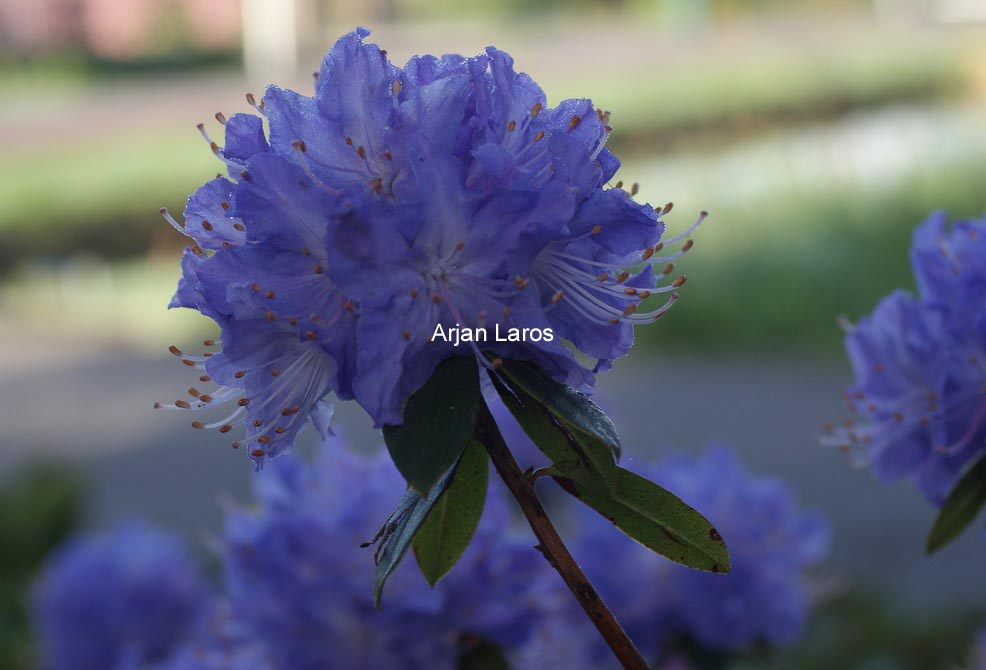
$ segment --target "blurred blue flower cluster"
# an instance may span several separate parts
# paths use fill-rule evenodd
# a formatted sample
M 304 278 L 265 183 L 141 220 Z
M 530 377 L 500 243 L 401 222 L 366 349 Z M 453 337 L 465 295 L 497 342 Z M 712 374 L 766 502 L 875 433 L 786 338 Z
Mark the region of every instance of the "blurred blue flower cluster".
M 726 652 L 746 651 L 758 644 L 777 646 L 794 641 L 801 635 L 812 601 L 812 584 L 806 572 L 819 564 L 829 551 L 829 528 L 820 514 L 801 507 L 790 487 L 783 481 L 749 472 L 731 449 L 718 445 L 701 456 L 670 456 L 640 473 L 675 493 L 706 517 L 713 519 L 730 549 L 732 572 L 726 576 L 691 570 L 678 564 L 655 559 L 652 552 L 616 531 L 588 509 L 581 522 L 582 536 L 575 552 L 584 562 L 587 573 L 610 602 L 629 633 L 649 658 L 669 660 L 694 645 L 707 651 Z
M 360 456 L 329 440 L 311 462 L 289 455 L 257 475 L 254 506 L 231 508 L 219 547 L 223 588 L 209 589 L 182 544 L 162 532 L 138 525 L 74 542 L 53 558 L 38 586 L 35 613 L 43 655 L 49 670 L 292 670 L 457 668 L 461 656 L 489 644 L 501 649 L 513 668 L 559 669 L 609 667 L 606 650 L 547 563 L 531 547 L 535 540 L 514 512 L 501 485 L 493 481 L 477 535 L 453 571 L 432 590 L 407 560 L 391 577 L 383 612 L 373 610 L 371 548 L 361 548 L 406 486 L 386 455 Z M 797 637 L 811 601 L 805 571 L 824 556 L 828 532 L 818 516 L 802 510 L 785 484 L 748 473 L 728 450 L 718 449 L 699 459 L 669 458 L 649 472 L 703 513 L 715 517 L 732 550 L 734 570 L 732 575 L 700 574 L 672 564 L 633 543 L 595 516 L 578 517 L 576 556 L 625 620 L 630 633 L 655 662 L 672 652 L 674 644 L 688 639 L 704 648 L 725 652 L 742 651 L 755 641 L 778 645 Z
M 186 547 L 177 539 L 146 524 L 132 522 L 105 534 L 79 538 L 63 547 L 50 558 L 37 586 L 34 598 L 34 616 L 36 631 L 42 642 L 45 662 L 53 670 L 132 670 L 149 667 L 164 661 L 208 617 L 213 595 Z
M 210 385 L 164 408 L 201 411 L 231 402 L 233 409 L 213 422 L 194 421 L 192 426 L 229 432 L 242 423 L 247 433 L 234 446 L 246 446 L 258 466 L 290 445 L 309 417 L 322 427 L 328 419 L 327 393 L 359 401 L 378 425 L 402 423 L 403 403 L 446 357 L 480 352 L 433 336 L 438 325 L 488 331 L 482 349 L 499 356 L 536 362 L 552 376 L 574 387 L 589 389 L 597 372 L 631 349 L 634 325 L 654 322 L 674 303 L 685 278 L 672 275 L 675 259 L 692 247 L 687 237 L 703 217 L 679 236 L 661 241 L 668 207 L 635 203 L 636 188 L 607 187 L 620 163 L 606 148 L 609 115 L 585 100 L 568 100 L 549 108 L 543 91 L 529 76 L 515 71 L 510 55 L 491 47 L 478 56 L 413 57 L 402 69 L 391 64 L 382 50 L 363 41 L 369 32 L 361 28 L 341 38 L 323 60 L 312 97 L 271 86 L 255 107 L 261 116 L 241 114 L 217 118 L 225 124 L 225 147 L 220 147 L 201 129 L 230 174 L 207 183 L 189 198 L 182 225 L 163 211 L 174 227 L 194 240 L 183 257 L 183 275 L 171 306 L 193 308 L 214 319 L 222 329 L 221 348 L 197 357 L 172 349 Z M 589 368 L 578 361 L 574 349 L 596 362 Z
M 847 391 L 846 398 L 854 418 L 837 427 L 830 427 L 822 442 L 836 446 L 871 467 L 878 478 L 890 481 L 909 476 L 932 504 L 940 505 L 968 463 L 986 452 L 986 219 L 949 224 L 945 213 L 935 213 L 916 229 L 912 240 L 911 261 L 918 288 L 917 296 L 897 290 L 879 304 L 873 314 L 848 327 L 846 346 L 857 383 Z

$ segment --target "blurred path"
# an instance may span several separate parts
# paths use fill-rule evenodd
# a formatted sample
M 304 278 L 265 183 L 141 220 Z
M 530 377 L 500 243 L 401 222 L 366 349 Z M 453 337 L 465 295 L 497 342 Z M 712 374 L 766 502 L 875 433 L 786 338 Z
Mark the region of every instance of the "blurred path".
M 522 15 L 504 20 L 441 22 L 433 20 L 377 26 L 370 39 L 381 44 L 398 64 L 417 52 L 479 54 L 491 42 L 514 55 L 522 69 L 549 87 L 552 95 L 585 95 L 593 92 L 571 87 L 589 77 L 616 76 L 653 85 L 663 70 L 697 70 L 710 63 L 764 61 L 789 57 L 793 50 L 803 57 L 829 58 L 832 43 L 844 49 L 875 46 L 887 40 L 915 45 L 931 40 L 947 39 L 937 30 L 916 25 L 877 25 L 868 13 L 803 13 L 771 15 L 699 26 L 664 26 L 657 17 L 638 17 L 609 13 L 581 18 Z M 0 109 L 0 145 L 10 152 L 36 151 L 85 138 L 92 141 L 136 134 L 186 128 L 193 132 L 196 123 L 210 121 L 214 112 L 250 111 L 243 96 L 249 90 L 260 96 L 267 81 L 252 81 L 235 69 L 190 74 L 153 75 L 142 81 L 135 76 L 48 90 L 43 85 L 29 86 L 24 94 L 8 95 Z M 305 74 L 278 84 L 307 92 L 312 86 L 308 73 L 319 68 L 321 53 L 305 57 Z M 337 37 L 354 26 L 339 26 L 337 33 L 325 36 L 326 50 Z
M 839 393 L 847 375 L 842 364 L 776 360 L 714 361 L 690 357 L 671 360 L 651 360 L 639 353 L 632 363 L 624 362 L 602 380 L 600 396 L 620 427 L 626 447 L 626 466 L 648 453 L 671 449 L 698 450 L 714 440 L 730 440 L 754 470 L 787 477 L 807 503 L 826 512 L 835 528 L 834 555 L 828 569 L 854 583 L 883 590 L 911 611 L 929 617 L 936 609 L 964 604 L 981 606 L 986 597 L 986 562 L 982 562 L 983 534 L 973 532 L 932 560 L 923 556 L 923 539 L 934 515 L 909 485 L 877 485 L 865 471 L 854 471 L 838 453 L 815 446 L 813 438 L 824 420 L 843 416 Z M 220 498 L 246 499 L 251 467 L 244 455 L 232 450 L 220 434 L 188 428 L 188 414 L 152 410 L 153 400 L 178 398 L 190 384 L 189 370 L 170 357 L 148 357 L 123 349 L 86 352 L 54 344 L 41 333 L 14 339 L 10 327 L 0 329 L 0 419 L 1 477 L 32 459 L 58 460 L 78 466 L 92 485 L 91 518 L 98 525 L 131 515 L 145 515 L 195 535 L 218 531 L 221 521 Z M 380 440 L 359 408 L 349 402 L 338 406 L 338 426 L 359 447 L 374 447 Z

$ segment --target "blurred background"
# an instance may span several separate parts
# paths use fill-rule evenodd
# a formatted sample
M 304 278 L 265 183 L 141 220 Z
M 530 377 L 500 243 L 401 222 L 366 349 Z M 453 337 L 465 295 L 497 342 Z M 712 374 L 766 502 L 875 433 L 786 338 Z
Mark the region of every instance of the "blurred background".
M 907 258 L 910 232 L 931 210 L 942 208 L 959 218 L 986 214 L 986 0 L 245 0 L 0 0 L 0 478 L 0 668 L 33 668 L 31 641 L 23 605 L 27 586 L 44 555 L 73 529 L 103 527 L 121 518 L 144 515 L 197 539 L 219 530 L 222 497 L 246 497 L 250 463 L 215 434 L 192 431 L 178 413 L 154 413 L 152 402 L 181 395 L 190 380 L 165 347 L 190 345 L 213 332 L 200 316 L 167 311 L 183 240 L 156 213 L 163 204 L 180 213 L 187 195 L 221 168 L 194 127 L 199 121 L 221 136 L 212 114 L 250 111 L 243 95 L 272 81 L 307 92 L 324 50 L 353 26 L 366 24 L 397 63 L 418 52 L 477 54 L 489 43 L 506 50 L 545 88 L 551 101 L 584 96 L 613 113 L 610 146 L 625 162 L 618 178 L 640 184 L 641 197 L 654 203 L 675 202 L 670 225 L 681 230 L 704 208 L 711 213 L 683 267 L 689 278 L 682 300 L 661 324 L 639 332 L 639 348 L 601 381 L 600 397 L 621 428 L 631 463 L 661 450 L 697 451 L 713 440 L 731 441 L 754 469 L 785 477 L 833 522 L 834 543 L 815 620 L 803 642 L 776 659 L 777 668 L 957 668 L 975 626 L 986 621 L 986 568 L 983 533 L 972 533 L 933 558 L 923 556 L 923 538 L 935 514 L 908 484 L 884 486 L 813 440 L 825 420 L 842 418 L 841 390 L 850 381 L 836 318 L 865 315 L 889 289 L 912 286 Z M 356 407 L 340 407 L 340 424 L 357 444 L 371 448 L 379 439 Z

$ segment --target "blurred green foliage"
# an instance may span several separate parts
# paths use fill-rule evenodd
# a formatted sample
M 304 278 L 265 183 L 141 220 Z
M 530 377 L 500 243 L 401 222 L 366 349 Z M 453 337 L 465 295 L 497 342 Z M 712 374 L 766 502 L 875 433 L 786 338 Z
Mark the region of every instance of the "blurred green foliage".
M 680 303 L 655 327 L 641 331 L 640 340 L 653 346 L 699 348 L 704 352 L 781 354 L 793 352 L 831 354 L 839 351 L 842 337 L 836 321 L 843 314 L 853 320 L 872 311 L 880 299 L 895 288 L 913 289 L 914 282 L 908 258 L 911 232 L 932 210 L 945 209 L 954 218 L 980 216 L 986 213 L 986 202 L 982 190 L 982 176 L 986 171 L 986 162 L 954 165 L 945 170 L 917 174 L 885 190 L 874 191 L 849 187 L 811 196 L 794 194 L 775 195 L 737 207 L 715 210 L 707 226 L 769 230 L 758 246 L 737 248 L 735 253 L 701 254 L 702 230 L 696 236 L 696 249 L 678 264 L 689 276 Z
M 33 667 L 28 616 L 29 585 L 46 556 L 73 532 L 80 520 L 82 511 L 82 486 L 78 479 L 65 471 L 45 466 L 40 466 L 22 473 L 0 491 L 0 624 L 0 668 L 7 670 L 24 670 Z

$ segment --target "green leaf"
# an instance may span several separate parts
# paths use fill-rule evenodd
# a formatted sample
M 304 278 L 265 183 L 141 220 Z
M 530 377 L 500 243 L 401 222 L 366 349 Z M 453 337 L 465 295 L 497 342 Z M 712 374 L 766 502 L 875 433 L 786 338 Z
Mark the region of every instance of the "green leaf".
M 404 412 L 404 423 L 399 426 L 384 425 L 383 433 L 388 449 L 395 464 L 408 483 L 421 494 L 427 494 L 442 475 L 456 463 L 472 435 L 478 409 L 482 398 L 476 361 L 471 357 L 453 357 L 442 362 L 427 383 L 410 397 Z
M 457 459 L 451 468 L 441 476 L 425 497 L 421 495 L 414 489 L 409 486 L 395 509 L 387 519 L 377 538 L 363 546 L 371 544 L 379 539 L 381 545 L 375 556 L 376 566 L 373 593 L 375 607 L 379 610 L 381 606 L 382 592 L 387 579 L 403 558 L 415 535 L 425 521 L 430 511 L 450 486 L 459 460 Z
M 986 502 L 986 455 L 966 471 L 949 494 L 935 521 L 927 540 L 927 553 L 932 554 L 954 540 L 968 525 L 972 523 Z
M 485 505 L 489 475 L 489 458 L 482 444 L 473 440 L 463 453 L 461 460 L 449 487 L 432 508 L 425 521 L 414 537 L 413 548 L 420 570 L 430 585 L 434 586 L 450 571 L 467 547 L 477 528 Z
M 531 439 L 552 461 L 556 470 L 567 478 L 587 486 L 609 490 L 616 476 L 616 464 L 621 452 L 621 444 L 614 425 L 607 415 L 585 395 L 549 377 L 534 364 L 518 361 L 505 361 L 500 369 L 504 374 L 511 388 L 507 389 L 494 377 L 494 383 L 505 404 Z
M 631 538 L 652 550 L 674 561 L 690 567 L 711 572 L 726 573 L 730 571 L 730 557 L 721 536 L 705 518 L 674 495 L 656 484 L 625 469 L 618 468 L 612 494 L 608 495 L 587 488 L 576 482 L 556 477 L 556 481 L 567 491 L 600 513 Z

